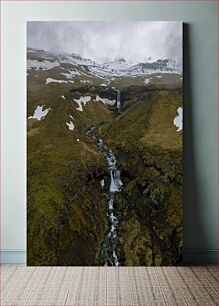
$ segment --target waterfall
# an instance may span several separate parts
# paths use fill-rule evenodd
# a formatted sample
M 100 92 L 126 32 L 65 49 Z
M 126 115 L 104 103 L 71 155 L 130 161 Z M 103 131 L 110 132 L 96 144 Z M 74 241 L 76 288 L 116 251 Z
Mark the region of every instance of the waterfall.
M 104 155 L 109 173 L 110 178 L 109 195 L 108 205 L 107 216 L 109 227 L 109 229 L 106 234 L 102 245 L 101 258 L 101 262 L 106 266 L 118 266 L 120 265 L 118 256 L 116 252 L 117 245 L 118 241 L 117 230 L 119 223 L 119 219 L 114 213 L 114 204 L 116 200 L 116 194 L 122 191 L 121 190 L 123 185 L 120 174 L 120 171 L 117 166 L 117 161 L 116 157 L 110 148 L 106 146 L 101 138 L 95 137 L 97 141 L 97 146 L 101 153 Z M 91 127 L 86 133 L 88 137 L 92 137 L 95 127 Z M 119 102 L 120 100 L 120 92 L 119 94 Z
M 120 90 L 119 90 L 114 87 L 111 88 L 117 92 L 117 96 L 116 107 L 119 114 L 121 111 L 121 103 L 120 94 Z
M 117 110 L 120 111 L 121 111 L 121 107 L 120 96 L 120 92 L 121 91 L 117 90 L 117 101 L 116 106 L 117 104 Z
M 117 189 L 114 179 L 113 175 L 113 171 L 111 169 L 110 174 L 111 178 L 110 191 L 111 192 L 116 192 L 117 190 Z
M 110 192 L 120 192 L 120 190 L 123 184 L 120 177 L 120 171 L 118 170 L 110 170 L 111 183 L 110 186 Z

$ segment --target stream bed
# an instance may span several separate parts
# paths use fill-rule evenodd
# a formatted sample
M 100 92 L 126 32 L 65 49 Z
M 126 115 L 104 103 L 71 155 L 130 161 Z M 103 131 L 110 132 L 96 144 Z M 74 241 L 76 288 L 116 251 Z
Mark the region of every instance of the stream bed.
M 107 147 L 102 138 L 96 137 L 94 134 L 95 126 L 92 126 L 86 133 L 88 137 L 95 137 L 96 139 L 97 146 L 99 150 L 103 155 L 106 161 L 110 181 L 108 193 L 109 193 L 108 206 L 107 213 L 106 217 L 107 217 L 109 229 L 105 235 L 104 240 L 102 244 L 101 256 L 100 261 L 105 266 L 118 266 L 120 265 L 118 256 L 116 251 L 117 247 L 118 241 L 117 229 L 119 224 L 119 218 L 115 215 L 114 206 L 116 199 L 116 194 L 120 192 L 122 188 L 123 184 L 120 175 L 120 171 L 117 166 L 117 160 L 115 155 L 109 147 Z

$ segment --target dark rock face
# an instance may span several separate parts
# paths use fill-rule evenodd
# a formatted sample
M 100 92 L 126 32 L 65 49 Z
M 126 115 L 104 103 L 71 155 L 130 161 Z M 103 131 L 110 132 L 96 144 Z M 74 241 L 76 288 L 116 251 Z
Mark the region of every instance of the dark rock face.
M 175 62 L 169 63 L 171 62 L 167 59 L 160 59 L 156 61 L 151 63 L 142 63 L 138 64 L 130 69 L 134 70 L 137 69 L 143 70 L 141 71 L 143 72 L 147 72 L 148 70 L 152 70 L 156 71 L 157 70 L 171 72 L 169 71 L 174 71 L 175 67 Z
M 125 168 L 126 173 L 122 173 L 125 186 L 121 195 L 121 206 L 119 210 L 122 214 L 121 218 L 122 220 L 119 232 L 120 241 L 123 248 L 124 265 L 179 265 L 182 259 L 182 205 L 181 201 L 182 195 L 182 166 L 180 163 L 181 157 L 179 153 L 171 156 L 166 152 L 153 152 L 149 155 L 138 158 L 142 153 L 132 149 L 133 157 L 125 154 L 119 154 L 121 164 L 121 168 Z M 161 164 L 158 169 L 153 160 L 160 160 Z M 172 166 L 170 159 L 175 158 L 176 162 Z M 130 158 L 133 158 L 135 164 L 130 163 Z M 150 159 L 152 165 L 146 165 Z M 134 165 L 135 173 L 132 170 Z

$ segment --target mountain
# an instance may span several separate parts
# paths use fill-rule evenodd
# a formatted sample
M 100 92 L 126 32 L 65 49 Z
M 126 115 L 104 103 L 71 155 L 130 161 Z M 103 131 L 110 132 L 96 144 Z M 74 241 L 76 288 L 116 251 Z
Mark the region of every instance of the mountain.
M 130 67 L 134 66 L 134 63 L 132 62 L 128 62 L 123 58 L 119 58 L 119 59 L 114 61 L 103 63 L 102 68 L 102 69 L 106 69 L 106 71 L 111 71 L 109 72 L 117 73 L 119 71 L 124 71 L 126 75 Z
M 131 71 L 134 75 L 134 73 L 138 74 L 142 73 L 143 74 L 161 73 L 180 73 L 180 70 L 177 69 L 175 61 L 170 59 L 159 59 L 159 60 L 152 62 L 140 63 L 130 68 Z
M 123 266 L 139 265 L 175 265 L 180 263 L 182 246 L 182 85 L 182 75 L 175 67 L 175 62 L 169 59 L 149 60 L 144 63 L 130 63 L 124 59 L 120 59 L 102 64 L 75 54 L 58 53 L 28 48 L 27 53 L 27 235 L 28 254 L 27 259 L 29 265 L 91 266 L 104 264 L 102 253 L 106 244 L 108 251 L 113 253 L 115 262 Z M 116 228 L 115 244 L 108 244 L 106 235 L 115 236 L 113 224 Z M 112 196 L 109 192 L 113 181 L 115 186 L 114 191 L 122 188 Z M 94 135 L 87 131 L 92 131 L 95 126 Z M 112 204 L 112 199 L 114 203 L 112 216 Z M 109 258 L 109 265 L 113 258 Z
M 127 62 L 124 58 L 120 58 L 117 60 L 100 64 L 96 63 L 96 62 L 89 59 L 83 58 L 79 55 L 75 54 L 59 53 L 48 52 L 41 50 L 29 48 L 28 51 L 28 56 L 27 65 L 28 69 L 45 69 L 44 61 L 48 61 L 48 67 L 52 67 L 59 66 L 62 64 L 69 64 L 73 66 L 80 71 L 81 71 L 88 76 L 101 77 L 109 78 L 121 76 L 133 76 L 135 77 L 145 75 L 149 75 L 159 73 L 172 73 L 181 74 L 181 71 L 177 68 L 174 60 L 168 59 L 159 59 L 153 62 L 149 62 L 141 63 L 134 64 L 133 62 Z

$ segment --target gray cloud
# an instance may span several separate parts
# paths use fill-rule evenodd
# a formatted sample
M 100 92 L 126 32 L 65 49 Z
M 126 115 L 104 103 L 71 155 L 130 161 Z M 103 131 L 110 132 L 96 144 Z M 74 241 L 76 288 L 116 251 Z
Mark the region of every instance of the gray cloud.
M 84 57 L 90 58 L 98 62 L 104 62 L 114 60 L 122 57 L 135 62 L 142 62 L 151 57 L 155 60 L 159 58 L 172 58 L 176 60 L 179 66 L 181 66 L 182 58 L 182 23 L 178 22 L 145 21 L 137 22 L 133 21 L 127 22 L 46 22 L 36 22 L 35 21 L 27 23 L 27 36 L 28 46 L 43 49 L 49 51 L 76 53 Z

